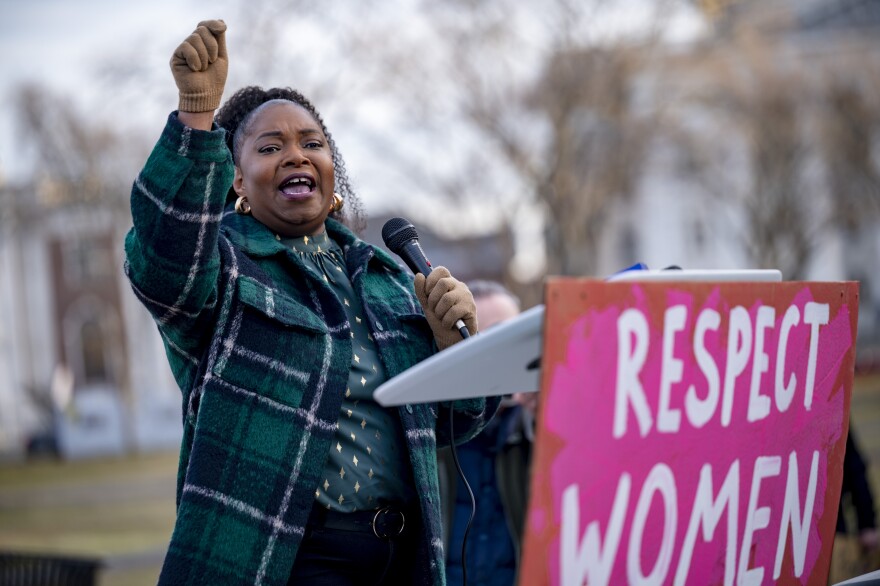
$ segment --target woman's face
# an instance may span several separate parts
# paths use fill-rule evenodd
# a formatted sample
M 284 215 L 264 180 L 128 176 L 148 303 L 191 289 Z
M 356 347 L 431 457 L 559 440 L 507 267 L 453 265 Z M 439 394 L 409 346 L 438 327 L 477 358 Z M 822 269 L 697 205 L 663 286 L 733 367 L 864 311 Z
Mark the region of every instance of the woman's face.
M 324 221 L 328 215 L 335 186 L 334 171 L 331 151 L 321 127 L 307 110 L 291 101 L 265 105 L 251 123 L 241 147 L 233 184 L 236 193 L 247 198 L 254 217 L 279 235 L 290 237 L 318 234 L 324 231 Z

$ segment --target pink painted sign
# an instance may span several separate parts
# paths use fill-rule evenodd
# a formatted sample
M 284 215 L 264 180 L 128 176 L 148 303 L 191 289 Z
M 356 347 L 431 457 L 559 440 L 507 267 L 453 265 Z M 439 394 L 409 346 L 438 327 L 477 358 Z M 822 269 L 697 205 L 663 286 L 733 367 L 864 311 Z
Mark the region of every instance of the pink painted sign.
M 548 282 L 541 397 L 520 585 L 689 584 L 826 584 L 839 499 L 853 375 L 858 297 L 858 283 L 609 283 L 593 280 L 558 279 Z

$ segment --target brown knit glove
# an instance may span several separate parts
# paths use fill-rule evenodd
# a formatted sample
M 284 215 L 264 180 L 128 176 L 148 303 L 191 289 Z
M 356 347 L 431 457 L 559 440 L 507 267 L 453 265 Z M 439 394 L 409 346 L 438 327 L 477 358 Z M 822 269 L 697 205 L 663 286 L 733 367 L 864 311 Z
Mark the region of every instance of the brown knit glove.
M 438 266 L 426 277 L 421 274 L 415 274 L 414 287 L 415 291 L 435 338 L 438 348 L 442 350 L 462 340 L 461 334 L 455 326 L 455 322 L 460 319 L 464 322 L 467 328 L 472 335 L 478 331 L 476 308 L 472 294 L 464 283 L 455 279 L 445 267 Z
M 171 69 L 179 91 L 179 110 L 183 112 L 197 113 L 214 111 L 219 107 L 228 72 L 228 60 L 225 39 L 226 24 L 221 20 L 210 20 L 200 22 L 195 30 L 174 52 L 170 62 Z

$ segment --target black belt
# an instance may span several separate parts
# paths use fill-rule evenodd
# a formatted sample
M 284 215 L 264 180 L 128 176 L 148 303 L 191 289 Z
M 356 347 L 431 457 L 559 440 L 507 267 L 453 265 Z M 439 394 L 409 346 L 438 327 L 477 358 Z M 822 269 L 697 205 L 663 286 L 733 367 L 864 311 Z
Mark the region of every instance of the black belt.
M 402 535 L 406 527 L 408 516 L 412 522 L 412 513 L 395 506 L 388 506 L 375 510 L 345 513 L 327 509 L 323 506 L 316 503 L 308 520 L 308 525 L 314 527 L 323 527 L 329 529 L 371 533 L 380 539 L 393 539 Z

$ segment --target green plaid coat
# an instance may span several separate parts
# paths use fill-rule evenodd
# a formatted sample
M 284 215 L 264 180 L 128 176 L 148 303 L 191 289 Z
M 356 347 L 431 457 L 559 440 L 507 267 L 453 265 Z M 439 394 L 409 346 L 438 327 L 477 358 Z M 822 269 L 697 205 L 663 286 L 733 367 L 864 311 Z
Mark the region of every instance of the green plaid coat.
M 177 518 L 159 584 L 285 585 L 290 573 L 331 444 L 352 359 L 350 330 L 344 309 L 327 283 L 278 242 L 270 231 L 250 216 L 240 216 L 224 206 L 234 169 L 220 129 L 209 132 L 186 129 L 173 113 L 133 188 L 131 199 L 133 226 L 126 238 L 126 271 L 134 291 L 158 324 L 170 365 L 183 394 L 184 430 L 177 487 Z M 435 352 L 434 340 L 412 288 L 411 279 L 388 254 L 361 241 L 340 224 L 328 218 L 327 231 L 343 248 L 350 279 L 364 306 L 377 349 L 390 378 Z M 435 451 L 449 441 L 447 411 L 430 404 L 399 407 L 424 525 L 413 584 L 444 584 L 445 572 Z M 497 399 L 456 401 L 455 432 L 457 444 L 476 435 L 497 407 Z

